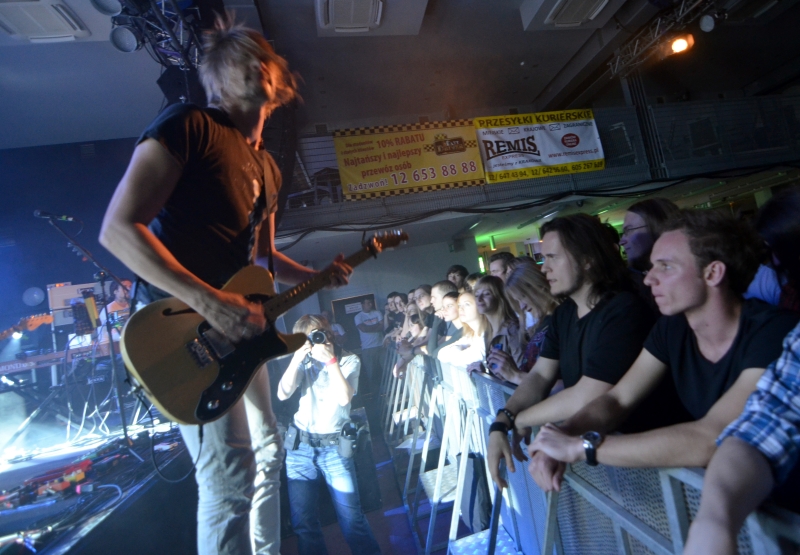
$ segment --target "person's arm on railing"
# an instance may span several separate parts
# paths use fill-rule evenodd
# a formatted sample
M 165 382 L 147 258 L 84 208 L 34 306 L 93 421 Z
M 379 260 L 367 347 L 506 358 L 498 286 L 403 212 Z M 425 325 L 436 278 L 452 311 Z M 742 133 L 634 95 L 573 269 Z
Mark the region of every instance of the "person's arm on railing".
M 512 415 L 516 415 L 526 408 L 539 402 L 547 396 L 558 377 L 559 361 L 540 357 L 532 369 L 523 379 L 507 402 L 505 407 Z M 508 440 L 507 433 L 494 432 L 490 431 L 487 457 L 492 479 L 501 488 L 507 487 L 507 482 L 499 475 L 500 459 L 505 460 L 509 472 L 515 472 L 515 465 L 512 455 L 512 449 L 514 454 L 521 462 L 526 459 L 519 445 L 523 437 L 530 433 L 526 430 L 521 430 L 512 424 L 511 420 L 503 413 L 499 413 L 494 421 L 513 431 L 513 447 Z
M 576 436 L 589 431 L 595 431 L 605 434 L 618 428 L 635 408 L 654 390 L 668 369 L 667 365 L 655 357 L 644 348 L 629 371 L 607 393 L 596 398 L 558 426 L 565 434 Z M 548 422 L 559 422 L 554 419 Z
M 549 422 L 559 422 L 570 418 L 594 400 L 602 396 L 614 387 L 606 382 L 583 376 L 574 386 L 566 388 L 517 414 L 515 425 L 518 429 L 536 427 L 541 426 Z
M 604 434 L 617 428 L 643 399 L 655 388 L 667 370 L 667 366 L 644 348 L 629 371 L 621 378 L 619 382 L 606 393 L 596 398 L 561 424 L 560 428 L 566 436 L 577 436 L 588 431 L 595 431 Z M 529 449 L 530 459 L 529 472 L 541 489 L 545 491 L 560 491 L 561 480 L 566 467 L 559 459 L 551 457 L 546 451 L 540 450 L 531 445 Z M 570 441 L 581 439 L 578 437 L 570 437 Z M 545 428 L 545 435 L 550 432 Z
M 748 515 L 760 505 L 773 489 L 775 483 L 769 462 L 759 450 L 736 437 L 729 437 L 722 444 L 712 458 L 705 476 L 700 507 L 696 517 L 692 523 L 683 555 L 735 555 L 737 551 L 737 535 Z
M 764 369 L 752 368 L 743 371 L 734 384 L 711 408 L 705 416 L 697 421 L 684 423 L 636 434 L 607 436 L 597 450 L 597 461 L 603 464 L 633 467 L 658 467 L 707 466 L 716 448 L 715 441 L 724 428 L 742 412 L 747 398 L 755 389 L 756 384 Z M 557 460 L 569 463 L 585 459 L 582 438 L 569 435 L 554 425 L 549 424 L 540 431 L 530 448 L 531 452 L 542 451 Z M 581 433 L 573 427 L 569 430 L 573 433 Z

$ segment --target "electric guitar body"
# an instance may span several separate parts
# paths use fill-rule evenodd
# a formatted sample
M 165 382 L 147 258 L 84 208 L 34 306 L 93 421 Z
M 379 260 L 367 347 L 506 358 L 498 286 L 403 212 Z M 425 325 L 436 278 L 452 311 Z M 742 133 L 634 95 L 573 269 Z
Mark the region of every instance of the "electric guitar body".
M 303 334 L 285 335 L 276 332 L 272 326 L 260 336 L 233 344 L 210 327 L 200 315 L 175 297 L 151 303 L 135 313 L 124 328 L 121 345 L 122 356 L 130 372 L 162 414 L 174 421 L 185 424 L 200 424 L 212 421 L 221 416 L 241 397 L 257 371 L 267 360 L 293 352 L 303 345 L 307 338 Z M 274 296 L 273 281 L 268 271 L 258 266 L 249 266 L 236 273 L 221 290 L 242 294 L 253 302 L 264 302 Z
M 280 334 L 274 328 L 274 321 L 287 310 L 326 286 L 331 278 L 324 272 L 286 292 L 276 295 L 270 272 L 258 266 L 248 266 L 236 273 L 221 290 L 228 292 L 239 293 L 252 302 L 262 304 L 269 326 L 265 332 L 251 339 L 233 343 L 210 326 L 201 315 L 175 297 L 154 302 L 135 312 L 125 325 L 120 342 L 122 355 L 128 369 L 147 396 L 165 417 L 182 424 L 204 424 L 217 419 L 227 412 L 242 396 L 260 367 L 268 360 L 294 352 L 308 340 L 304 334 Z M 400 232 L 393 232 L 382 240 L 377 235 L 364 249 L 345 260 L 352 266 L 359 264 L 381 250 L 407 240 L 407 234 Z

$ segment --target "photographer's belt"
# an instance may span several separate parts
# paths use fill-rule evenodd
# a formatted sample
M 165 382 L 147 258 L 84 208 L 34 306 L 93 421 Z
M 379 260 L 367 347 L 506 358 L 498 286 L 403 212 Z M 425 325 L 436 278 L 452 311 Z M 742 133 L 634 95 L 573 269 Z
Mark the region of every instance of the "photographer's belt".
M 340 433 L 324 434 L 317 434 L 309 433 L 298 429 L 299 441 L 315 448 L 334 446 L 338 445 Z

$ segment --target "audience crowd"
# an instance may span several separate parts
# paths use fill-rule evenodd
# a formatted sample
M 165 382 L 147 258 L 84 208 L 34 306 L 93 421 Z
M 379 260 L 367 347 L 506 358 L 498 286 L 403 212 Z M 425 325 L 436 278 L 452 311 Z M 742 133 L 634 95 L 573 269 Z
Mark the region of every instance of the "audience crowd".
M 389 292 L 382 314 L 371 315 L 369 333 L 381 327 L 384 347 L 393 346 L 398 354 L 393 376 L 403 380 L 409 362 L 419 355 L 467 373 L 481 372 L 517 386 L 490 428 L 487 454 L 492 479 L 501 487 L 508 486 L 499 471 L 501 458 L 512 473 L 521 461 L 543 491 L 559 490 L 567 462 L 635 467 L 708 467 L 700 511 L 691 527 L 686 553 L 735 553 L 737 533 L 747 515 L 770 495 L 796 510 L 798 488 L 778 485 L 800 483 L 794 472 L 800 447 L 800 190 L 791 190 L 770 199 L 752 223 L 735 217 L 729 211 L 680 209 L 667 199 L 646 199 L 627 208 L 621 234 L 592 215 L 576 214 L 556 218 L 541 226 L 541 259 L 498 252 L 491 256 L 487 276 L 456 264 L 443 272 L 444 280 L 404 292 Z

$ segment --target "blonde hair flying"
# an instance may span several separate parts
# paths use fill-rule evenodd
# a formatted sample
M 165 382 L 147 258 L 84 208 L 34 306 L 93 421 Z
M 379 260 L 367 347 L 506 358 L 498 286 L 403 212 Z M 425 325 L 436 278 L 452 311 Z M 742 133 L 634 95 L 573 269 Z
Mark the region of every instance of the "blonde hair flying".
M 204 53 L 198 70 L 210 105 L 217 105 L 225 109 L 242 104 L 249 107 L 269 103 L 272 109 L 289 102 L 298 96 L 295 76 L 290 72 L 286 60 L 275 53 L 272 47 L 261 34 L 240 24 L 235 24 L 232 14 L 216 18 L 213 29 L 206 31 L 203 39 Z M 268 80 L 266 90 L 260 83 L 266 76 Z M 266 73 L 262 68 L 262 63 L 266 68 Z

